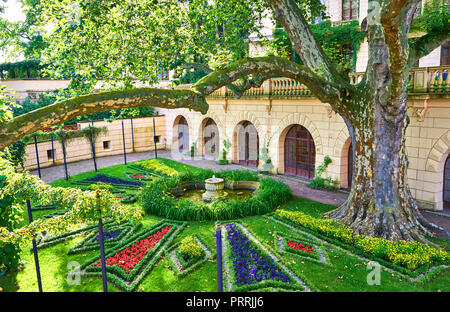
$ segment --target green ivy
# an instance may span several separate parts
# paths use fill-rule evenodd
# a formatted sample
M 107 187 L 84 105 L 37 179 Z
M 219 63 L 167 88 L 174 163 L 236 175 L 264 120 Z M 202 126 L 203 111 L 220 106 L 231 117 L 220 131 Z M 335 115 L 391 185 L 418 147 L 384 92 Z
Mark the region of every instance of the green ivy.
M 342 67 L 347 70 L 354 70 L 356 63 L 356 54 L 359 49 L 361 44 L 364 40 L 366 33 L 359 28 L 359 21 L 352 21 L 340 24 L 334 25 L 328 20 L 319 23 L 310 25 L 311 29 L 317 40 L 321 45 L 324 51 L 331 60 Z M 292 60 L 297 63 L 302 63 L 300 57 L 293 51 L 291 42 L 286 31 L 281 27 L 277 27 L 274 34 L 273 48 L 278 55 L 288 57 L 292 56 Z M 353 51 L 353 55 L 350 65 L 341 52 L 341 47 L 343 43 L 349 44 Z

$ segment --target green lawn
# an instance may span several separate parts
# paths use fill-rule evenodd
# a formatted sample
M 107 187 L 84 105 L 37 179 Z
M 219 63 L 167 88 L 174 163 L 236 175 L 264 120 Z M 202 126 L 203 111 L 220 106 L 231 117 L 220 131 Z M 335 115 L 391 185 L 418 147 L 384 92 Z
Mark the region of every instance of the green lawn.
M 385 271 L 381 272 L 381 286 L 368 286 L 366 279 L 368 272 L 363 261 L 338 249 L 330 247 L 327 248 L 331 265 L 327 266 L 304 260 L 294 255 L 280 254 L 274 247 L 274 232 L 280 232 L 289 233 L 290 229 L 263 216 L 254 216 L 238 220 L 246 227 L 281 260 L 291 270 L 299 276 L 305 276 L 319 291 L 450 291 L 450 274 L 448 270 L 440 273 L 431 280 L 422 284 L 416 284 Z M 39 258 L 44 291 L 64 292 L 93 291 L 102 291 L 102 282 L 100 278 L 82 278 L 80 285 L 69 286 L 66 280 L 66 276 L 68 272 L 68 264 L 75 261 L 81 264 L 86 260 L 97 255 L 99 251 L 92 251 L 68 256 L 66 251 L 84 238 L 79 236 L 62 243 L 39 250 Z M 170 268 L 168 260 L 162 257 L 139 286 L 136 291 L 161 291 L 165 292 L 188 291 L 216 291 L 216 260 L 209 260 L 198 269 L 183 277 L 178 277 Z M 29 248 L 24 248 L 21 253 L 21 257 L 26 263 L 20 272 L 8 273 L 7 276 L 0 277 L 0 286 L 5 291 L 37 291 L 37 285 L 33 254 Z M 189 222 L 186 228 L 174 239 L 173 244 L 178 242 L 187 235 L 194 234 L 200 235 L 214 254 L 215 250 L 214 221 L 206 222 Z M 302 211 L 316 217 L 320 217 L 326 212 L 336 207 L 301 198 L 295 197 L 280 208 L 282 209 Z M 124 178 L 126 172 L 134 172 L 123 165 L 119 165 L 98 170 L 100 172 Z M 199 169 L 161 158 L 161 162 L 179 171 Z M 142 220 L 143 228 L 153 225 L 163 219 L 152 216 L 147 216 Z M 89 171 L 72 177 L 72 181 L 96 175 L 94 171 Z M 434 242 L 449 250 L 449 240 L 433 238 Z M 51 184 L 55 186 L 69 186 L 71 181 L 59 180 Z M 33 212 L 33 218 L 38 218 L 51 212 L 51 210 Z M 109 283 L 109 291 L 121 291 Z M 24 223 L 28 220 L 24 214 Z

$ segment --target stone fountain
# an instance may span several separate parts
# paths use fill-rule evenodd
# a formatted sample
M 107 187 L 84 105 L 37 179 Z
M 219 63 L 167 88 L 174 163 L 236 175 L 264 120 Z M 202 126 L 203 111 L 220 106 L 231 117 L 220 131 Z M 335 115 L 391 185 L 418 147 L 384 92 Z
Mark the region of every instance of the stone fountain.
M 207 202 L 211 202 L 223 197 L 224 189 L 224 179 L 220 178 L 216 178 L 214 174 L 213 177 L 205 180 L 205 188 L 206 192 L 202 194 L 202 197 L 203 201 Z

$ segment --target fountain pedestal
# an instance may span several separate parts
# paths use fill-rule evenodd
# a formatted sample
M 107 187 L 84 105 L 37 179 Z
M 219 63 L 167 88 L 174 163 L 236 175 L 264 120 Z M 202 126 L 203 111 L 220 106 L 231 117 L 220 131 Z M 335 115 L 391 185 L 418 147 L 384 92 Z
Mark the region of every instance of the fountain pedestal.
M 216 200 L 223 196 L 222 195 L 224 187 L 224 180 L 221 178 L 216 178 L 214 175 L 212 178 L 208 179 L 205 180 L 205 189 L 206 191 L 202 196 L 203 201 L 207 202 L 211 202 Z

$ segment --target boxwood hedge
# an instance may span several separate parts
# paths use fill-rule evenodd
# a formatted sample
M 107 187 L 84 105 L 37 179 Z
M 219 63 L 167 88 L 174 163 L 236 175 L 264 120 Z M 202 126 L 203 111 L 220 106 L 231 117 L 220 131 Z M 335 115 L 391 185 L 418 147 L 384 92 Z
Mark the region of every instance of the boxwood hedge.
M 173 220 L 188 221 L 223 220 L 237 219 L 247 216 L 264 214 L 272 211 L 287 201 L 291 198 L 291 192 L 288 186 L 281 182 L 268 178 L 264 178 L 260 179 L 257 173 L 246 170 L 227 170 L 216 172 L 209 170 L 204 170 L 197 173 L 189 173 L 167 177 L 163 177 L 155 179 L 140 191 L 139 199 L 144 209 L 147 214 L 154 215 Z M 209 204 L 199 202 L 189 199 L 178 199 L 173 195 L 173 191 L 183 189 L 188 183 L 191 187 L 198 188 L 202 188 L 205 179 L 210 178 L 213 174 L 217 177 L 222 178 L 227 182 L 236 181 L 259 181 L 259 185 L 255 191 L 254 196 L 249 197 L 241 200 L 219 200 Z

